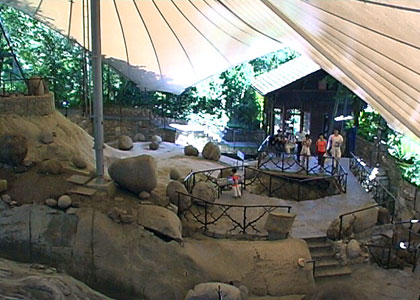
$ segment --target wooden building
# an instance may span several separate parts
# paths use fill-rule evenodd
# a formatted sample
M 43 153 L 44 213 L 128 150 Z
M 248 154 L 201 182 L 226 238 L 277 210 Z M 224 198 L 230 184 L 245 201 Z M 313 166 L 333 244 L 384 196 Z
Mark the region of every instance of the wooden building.
M 263 128 L 267 135 L 275 134 L 279 128 L 283 133 L 296 133 L 300 131 L 311 134 L 312 138 L 316 138 L 321 133 L 328 133 L 334 124 L 333 117 L 340 113 L 347 107 L 347 104 L 342 104 L 341 112 L 337 110 L 335 98 L 337 91 L 336 89 L 328 89 L 325 78 L 328 74 L 313 62 L 305 57 L 302 56 L 282 65 L 278 68 L 255 78 L 253 82 L 253 87 L 261 94 L 265 97 L 264 106 L 264 119 Z

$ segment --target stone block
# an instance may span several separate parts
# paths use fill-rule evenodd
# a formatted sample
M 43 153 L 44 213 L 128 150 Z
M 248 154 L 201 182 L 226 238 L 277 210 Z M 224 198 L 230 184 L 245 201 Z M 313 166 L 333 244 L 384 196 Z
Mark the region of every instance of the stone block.
M 283 236 L 288 234 L 292 227 L 296 214 L 294 214 L 283 212 L 271 212 L 268 216 L 267 220 L 265 224 L 264 229 L 268 231 L 269 235 L 271 233 L 281 234 L 278 236 Z

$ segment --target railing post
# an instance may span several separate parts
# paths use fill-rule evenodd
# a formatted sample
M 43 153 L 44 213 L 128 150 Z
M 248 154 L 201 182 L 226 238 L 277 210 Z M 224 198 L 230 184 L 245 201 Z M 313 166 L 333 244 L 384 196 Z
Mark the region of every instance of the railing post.
M 342 227 L 343 217 L 342 215 L 338 218 L 340 218 L 339 231 L 338 238 L 340 241 L 342 234 Z
M 247 179 L 246 172 L 247 168 L 245 165 L 244 169 L 244 173 L 243 186 L 243 190 L 246 190 L 246 177 Z
M 180 194 L 181 193 L 177 192 L 177 206 L 178 208 L 177 213 L 178 217 L 181 217 L 181 213 L 180 202 Z
M 246 234 L 246 222 L 247 218 L 246 215 L 247 211 L 247 207 L 244 207 L 243 210 L 243 234 Z
M 282 159 L 282 162 L 281 167 L 283 173 L 284 171 L 284 154 L 282 151 L 281 155 Z
M 309 162 L 310 156 L 306 155 L 306 174 L 309 175 Z
M 207 211 L 208 209 L 207 205 L 207 202 L 203 203 L 206 205 L 204 206 L 205 214 L 204 219 L 205 217 L 204 224 L 204 231 L 207 232 L 208 228 L 207 229 L 208 225 L 207 227 L 208 223 L 208 215 Z

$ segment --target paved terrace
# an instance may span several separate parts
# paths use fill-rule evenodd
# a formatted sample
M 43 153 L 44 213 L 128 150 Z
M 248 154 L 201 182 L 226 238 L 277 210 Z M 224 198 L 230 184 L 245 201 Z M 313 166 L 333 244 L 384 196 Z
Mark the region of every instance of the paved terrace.
M 297 214 L 291 233 L 291 236 L 299 238 L 324 235 L 331 222 L 341 214 L 358 208 L 366 203 L 373 201 L 370 195 L 362 189 L 357 180 L 349 170 L 349 159 L 343 158 L 341 164 L 348 173 L 347 189 L 347 193 L 323 198 L 315 200 L 308 200 L 299 202 L 258 195 L 244 191 L 241 199 L 233 199 L 233 191 L 224 191 L 216 203 L 242 205 L 246 204 L 255 205 L 288 205 L 292 206 L 292 212 Z M 209 231 L 217 236 L 224 236 L 232 227 L 232 221 L 226 216 L 219 219 L 216 224 L 208 227 Z M 234 207 L 227 211 L 230 217 L 236 220 L 243 220 L 243 209 Z M 250 221 L 255 219 L 263 213 L 263 209 L 259 208 L 247 209 L 247 220 Z M 267 215 L 267 213 L 255 223 L 256 228 L 263 233 L 266 233 L 263 229 Z M 217 217 L 221 212 L 220 208 L 214 207 L 211 210 Z M 240 231 L 236 229 L 230 234 L 236 234 Z M 283 208 L 279 210 L 285 211 Z

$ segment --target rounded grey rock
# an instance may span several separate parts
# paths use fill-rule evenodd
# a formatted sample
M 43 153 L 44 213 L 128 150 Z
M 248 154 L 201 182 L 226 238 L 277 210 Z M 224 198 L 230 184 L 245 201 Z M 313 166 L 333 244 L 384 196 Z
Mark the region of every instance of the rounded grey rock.
M 71 206 L 72 202 L 72 199 L 67 195 L 62 195 L 58 200 L 57 205 L 58 203 L 58 207 L 62 209 L 66 209 Z

